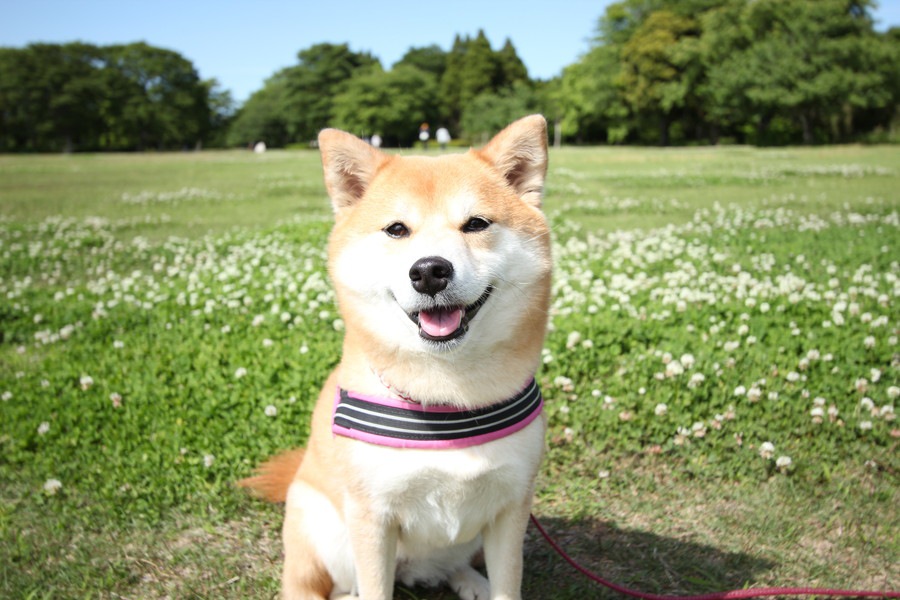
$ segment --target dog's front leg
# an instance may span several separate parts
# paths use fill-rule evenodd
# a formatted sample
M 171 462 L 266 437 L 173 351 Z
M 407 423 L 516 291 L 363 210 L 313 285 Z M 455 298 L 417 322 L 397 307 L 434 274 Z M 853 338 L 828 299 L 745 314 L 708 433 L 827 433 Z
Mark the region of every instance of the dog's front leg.
M 396 567 L 397 544 L 399 532 L 397 526 L 386 522 L 382 516 L 376 514 L 367 506 L 355 500 L 348 500 L 347 505 L 347 523 L 355 562 L 358 593 L 361 600 L 392 600 Z
M 530 500 L 521 505 L 511 505 L 498 515 L 495 519 L 483 532 L 484 544 L 484 553 L 491 593 L 490 600 L 521 600 L 521 584 L 523 568 L 523 545 L 531 504 Z

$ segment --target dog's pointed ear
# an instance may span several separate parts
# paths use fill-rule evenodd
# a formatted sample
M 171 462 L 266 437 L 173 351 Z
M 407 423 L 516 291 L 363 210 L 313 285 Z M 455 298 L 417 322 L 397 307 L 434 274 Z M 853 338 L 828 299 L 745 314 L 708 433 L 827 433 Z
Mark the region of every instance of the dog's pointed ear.
M 477 153 L 501 172 L 509 184 L 524 201 L 536 207 L 540 207 L 548 161 L 547 152 L 547 126 L 545 118 L 540 115 L 532 115 L 516 121 L 499 133 L 482 149 Z
M 318 140 L 323 166 L 326 189 L 331 199 L 335 211 L 351 206 L 362 197 L 375 175 L 379 167 L 389 158 L 356 136 L 334 129 L 324 129 L 319 133 Z

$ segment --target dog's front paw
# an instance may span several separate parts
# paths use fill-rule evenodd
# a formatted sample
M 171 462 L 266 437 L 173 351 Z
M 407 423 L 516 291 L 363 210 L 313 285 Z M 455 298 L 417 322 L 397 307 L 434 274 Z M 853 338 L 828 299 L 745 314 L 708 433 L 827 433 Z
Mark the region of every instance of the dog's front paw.
M 449 578 L 448 582 L 453 590 L 458 594 L 460 600 L 489 600 L 490 596 L 490 588 L 488 580 L 472 567 L 467 566 L 457 571 Z

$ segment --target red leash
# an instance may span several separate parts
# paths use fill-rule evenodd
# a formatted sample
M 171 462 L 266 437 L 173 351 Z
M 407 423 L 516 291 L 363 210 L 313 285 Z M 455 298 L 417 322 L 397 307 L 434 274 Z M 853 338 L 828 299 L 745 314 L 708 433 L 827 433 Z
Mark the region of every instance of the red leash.
M 844 590 L 802 587 L 780 587 L 747 589 L 713 593 L 691 596 L 669 596 L 646 593 L 632 590 L 608 581 L 584 568 L 572 558 L 555 542 L 532 514 L 531 521 L 549 544 L 570 565 L 593 581 L 622 594 L 645 600 L 740 600 L 768 596 L 806 596 L 851 597 L 900 598 L 900 592 L 893 591 L 887 592 Z

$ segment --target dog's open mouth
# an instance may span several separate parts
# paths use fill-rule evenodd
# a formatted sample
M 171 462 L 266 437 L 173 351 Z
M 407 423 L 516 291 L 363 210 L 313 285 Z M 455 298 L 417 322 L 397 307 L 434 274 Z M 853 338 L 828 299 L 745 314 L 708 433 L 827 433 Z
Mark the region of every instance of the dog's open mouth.
M 472 304 L 468 306 L 438 306 L 432 309 L 423 310 L 409 314 L 410 319 L 419 326 L 419 335 L 426 340 L 440 342 L 453 340 L 465 334 L 468 329 L 468 325 L 488 299 L 493 290 L 493 286 L 488 286 L 480 297 Z

